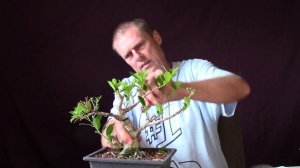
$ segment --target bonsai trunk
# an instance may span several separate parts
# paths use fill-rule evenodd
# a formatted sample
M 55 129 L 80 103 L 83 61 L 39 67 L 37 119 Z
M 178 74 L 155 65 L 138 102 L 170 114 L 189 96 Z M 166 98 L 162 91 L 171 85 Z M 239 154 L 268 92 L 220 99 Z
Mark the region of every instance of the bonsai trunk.
M 137 138 L 139 134 L 134 128 L 131 120 L 127 119 L 128 120 L 123 121 L 123 124 L 125 128 L 131 137 L 132 139 L 132 143 L 130 144 L 123 144 L 123 149 L 120 153 L 120 155 L 128 155 L 133 153 L 139 149 L 140 145 L 138 138 Z

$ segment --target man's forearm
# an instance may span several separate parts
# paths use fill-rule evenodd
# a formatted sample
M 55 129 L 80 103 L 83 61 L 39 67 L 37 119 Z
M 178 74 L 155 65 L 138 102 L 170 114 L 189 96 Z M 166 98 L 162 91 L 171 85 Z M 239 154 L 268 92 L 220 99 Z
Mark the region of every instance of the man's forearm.
M 183 97 L 188 95 L 187 91 L 183 91 L 187 88 L 190 87 L 195 88 L 196 92 L 191 98 L 194 100 L 198 100 L 201 101 L 219 103 L 226 103 L 239 100 L 246 96 L 250 93 L 250 88 L 246 81 L 242 78 L 236 75 L 229 75 L 227 76 L 221 77 L 200 81 L 187 83 L 183 83 L 177 93 L 177 99 L 182 99 Z

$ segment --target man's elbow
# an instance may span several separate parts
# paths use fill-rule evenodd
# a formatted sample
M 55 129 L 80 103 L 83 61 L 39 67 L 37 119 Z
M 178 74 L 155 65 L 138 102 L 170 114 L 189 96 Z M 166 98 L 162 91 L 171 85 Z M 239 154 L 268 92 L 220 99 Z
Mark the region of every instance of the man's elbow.
M 241 82 L 242 84 L 240 86 L 240 97 L 241 99 L 249 95 L 251 91 L 251 89 L 248 83 L 243 79 L 241 79 L 242 81 Z

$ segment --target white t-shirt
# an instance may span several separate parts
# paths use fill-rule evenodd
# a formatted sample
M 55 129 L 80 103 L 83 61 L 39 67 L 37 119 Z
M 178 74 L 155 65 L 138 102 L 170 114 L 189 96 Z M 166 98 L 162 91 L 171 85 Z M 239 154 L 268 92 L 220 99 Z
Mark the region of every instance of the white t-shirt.
M 220 115 L 227 116 L 233 116 L 237 103 L 238 102 L 234 102 L 226 104 L 220 104 L 205 102 L 191 100 L 190 105 L 184 112 L 172 118 L 154 126 L 148 127 L 141 132 L 142 141 L 141 142 L 141 147 L 159 147 L 175 148 L 178 150 L 172 158 L 171 167 L 178 168 L 224 168 L 228 167 L 225 158 L 221 149 L 217 127 L 218 120 Z M 179 70 L 172 80 L 182 82 L 188 82 L 204 80 L 224 76 L 232 73 L 218 68 L 206 60 L 195 59 L 178 62 L 173 62 L 173 68 L 180 67 Z M 156 107 L 151 107 L 147 113 L 141 113 L 141 106 L 139 105 L 130 112 L 126 114 L 133 122 L 135 128 L 142 126 L 146 118 L 156 114 Z M 174 113 L 183 106 L 183 100 L 179 101 L 174 101 L 163 104 L 164 112 L 161 117 L 165 117 Z M 117 111 L 118 99 L 115 99 L 114 106 L 111 111 L 115 114 Z M 131 78 L 127 78 L 123 80 L 131 80 Z

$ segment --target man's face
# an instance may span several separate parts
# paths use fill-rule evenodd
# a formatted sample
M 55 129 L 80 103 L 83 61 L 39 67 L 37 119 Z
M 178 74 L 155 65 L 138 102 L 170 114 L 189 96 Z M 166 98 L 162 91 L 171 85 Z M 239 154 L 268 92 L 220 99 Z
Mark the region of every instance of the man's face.
M 132 26 L 127 29 L 124 33 L 118 34 L 113 44 L 114 48 L 121 57 L 137 72 L 145 70 L 149 73 L 154 73 L 158 69 L 162 69 L 162 66 L 167 66 L 169 62 L 167 62 L 164 54 L 160 46 L 162 41 L 160 35 L 155 31 L 152 36 L 144 32 L 138 30 L 136 27 Z

